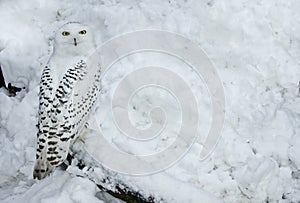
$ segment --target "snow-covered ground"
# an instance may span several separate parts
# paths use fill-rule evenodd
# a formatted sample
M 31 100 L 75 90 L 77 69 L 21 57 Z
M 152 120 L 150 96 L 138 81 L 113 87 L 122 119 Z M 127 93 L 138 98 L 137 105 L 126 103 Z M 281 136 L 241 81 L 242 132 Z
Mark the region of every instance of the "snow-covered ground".
M 0 97 L 0 202 L 53 202 L 54 200 L 64 202 L 102 202 L 117 201 L 101 192 L 93 181 L 100 183 L 104 179 L 110 178 L 106 187 L 123 184 L 146 196 L 152 195 L 157 201 L 174 202 L 296 202 L 300 201 L 300 40 L 300 2 L 296 0 L 283 1 L 259 0 L 250 1 L 243 0 L 223 1 L 209 0 L 205 1 L 173 0 L 168 1 L 152 0 L 97 1 L 93 0 L 62 1 L 30 0 L 0 0 L 0 60 L 6 81 L 27 87 L 15 97 L 8 97 L 1 89 Z M 36 130 L 38 101 L 38 85 L 42 69 L 51 54 L 55 30 L 63 24 L 70 21 L 81 21 L 93 27 L 99 42 L 127 32 L 146 29 L 160 29 L 182 34 L 202 47 L 215 65 L 223 82 L 226 98 L 226 116 L 222 136 L 212 156 L 202 162 L 199 157 L 200 140 L 195 143 L 187 155 L 172 167 L 162 172 L 147 176 L 129 176 L 118 174 L 95 165 L 92 159 L 83 150 L 82 143 L 77 143 L 74 150 L 82 152 L 76 154 L 72 165 L 65 171 L 58 169 L 52 176 L 40 181 L 32 180 L 32 172 L 35 159 Z M 131 67 L 123 66 L 145 58 L 160 57 L 155 55 L 137 55 L 138 60 L 133 59 L 115 66 L 103 78 L 103 90 L 99 101 L 98 118 L 106 118 L 105 112 L 109 111 L 107 100 L 112 88 Z M 141 149 L 125 149 L 135 153 L 142 152 L 147 153 L 153 149 L 160 150 L 170 143 L 166 142 Z M 103 119 L 103 128 L 108 139 L 117 139 L 117 135 Z M 84 160 L 87 165 L 92 164 L 92 168 L 87 167 L 80 170 L 76 165 L 76 160 Z M 184 74 L 186 80 L 202 89 L 192 75 Z M 133 120 L 141 119 L 140 112 L 133 113 Z M 119 139 L 115 144 L 121 144 L 125 140 Z M 138 97 L 134 103 L 141 101 Z

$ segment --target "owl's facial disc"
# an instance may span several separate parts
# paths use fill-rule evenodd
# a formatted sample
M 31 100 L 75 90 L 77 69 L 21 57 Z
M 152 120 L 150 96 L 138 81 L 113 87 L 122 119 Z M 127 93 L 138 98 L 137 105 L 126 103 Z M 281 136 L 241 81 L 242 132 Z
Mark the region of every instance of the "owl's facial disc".
M 95 43 L 94 41 L 92 29 L 90 28 L 86 25 L 79 23 L 68 23 L 64 25 L 56 32 L 55 41 L 54 52 L 53 54 L 60 57 L 66 57 L 83 56 L 90 55 L 95 49 Z
M 72 45 L 77 46 L 79 43 L 84 42 L 85 38 L 86 37 L 80 35 L 84 35 L 86 34 L 86 30 L 83 30 L 85 31 L 84 34 L 79 34 L 83 31 L 81 31 L 80 32 L 76 34 L 77 33 L 73 33 L 69 31 L 64 31 L 62 32 L 63 40 L 68 44 L 74 44 Z
M 56 44 L 60 46 L 61 47 L 68 48 L 72 49 L 72 47 L 77 50 L 77 47 L 86 48 L 92 47 L 93 42 L 91 33 L 90 32 L 89 28 L 85 25 L 78 23 L 67 23 L 59 29 L 55 40 L 56 40 Z

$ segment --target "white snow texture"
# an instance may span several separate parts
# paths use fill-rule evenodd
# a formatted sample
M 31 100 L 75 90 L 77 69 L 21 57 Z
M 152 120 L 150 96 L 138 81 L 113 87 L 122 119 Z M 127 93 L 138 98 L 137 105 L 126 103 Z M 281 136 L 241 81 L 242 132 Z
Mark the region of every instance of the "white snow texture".
M 93 27 L 99 42 L 127 32 L 148 29 L 164 30 L 178 33 L 190 39 L 204 49 L 218 71 L 224 86 L 226 99 L 226 114 L 223 133 L 212 155 L 202 162 L 199 157 L 200 140 L 196 142 L 186 156 L 172 167 L 162 172 L 147 176 L 128 176 L 109 172 L 97 166 L 92 172 L 83 169 L 89 177 L 100 180 L 111 175 L 117 185 L 117 180 L 146 196 L 152 195 L 156 201 L 169 202 L 300 202 L 300 34 L 300 1 L 296 0 L 281 1 L 277 0 L 234 0 L 230 1 L 220 0 L 98 0 L 67 0 L 63 1 L 55 0 L 0 0 L 0 61 L 6 81 L 27 87 L 15 97 L 8 97 L 1 89 L 0 99 L 0 202 L 119 202 L 113 198 L 105 198 L 99 194 L 100 190 L 93 181 L 89 180 L 74 164 L 64 171 L 59 168 L 51 176 L 39 181 L 31 179 L 35 158 L 36 133 L 39 81 L 42 69 L 52 52 L 54 32 L 64 23 L 72 21 L 80 21 Z M 110 94 L 110 89 L 127 70 L 124 62 L 122 67 L 115 66 L 114 73 L 103 81 L 103 89 L 98 108 L 108 111 L 109 105 L 104 98 Z M 167 144 L 162 143 L 145 149 L 131 149 L 138 153 L 142 151 L 148 153 L 154 148 L 159 150 Z M 187 73 L 184 79 L 195 85 L 198 81 Z M 113 136 L 111 128 L 103 122 L 109 136 Z M 132 120 L 143 119 L 136 114 Z M 140 103 L 138 99 L 131 103 Z M 88 159 L 83 153 L 82 157 Z

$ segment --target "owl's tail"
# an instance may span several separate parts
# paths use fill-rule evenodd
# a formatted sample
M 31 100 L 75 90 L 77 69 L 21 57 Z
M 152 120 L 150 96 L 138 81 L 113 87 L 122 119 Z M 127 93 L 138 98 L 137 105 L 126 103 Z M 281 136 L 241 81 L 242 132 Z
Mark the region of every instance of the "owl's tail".
M 34 179 L 36 178 L 40 180 L 44 178 L 53 172 L 55 168 L 56 167 L 52 165 L 47 161 L 45 153 L 42 152 L 36 161 L 36 162 L 33 173 L 33 177 Z

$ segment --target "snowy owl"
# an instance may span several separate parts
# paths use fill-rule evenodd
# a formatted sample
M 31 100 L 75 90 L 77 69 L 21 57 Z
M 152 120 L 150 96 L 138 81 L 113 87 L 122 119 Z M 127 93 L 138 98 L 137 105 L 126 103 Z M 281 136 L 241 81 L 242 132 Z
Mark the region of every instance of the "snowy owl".
M 36 161 L 33 174 L 34 178 L 42 179 L 49 174 L 66 159 L 70 145 L 76 140 L 84 126 L 94 105 L 99 91 L 100 79 L 100 66 L 89 63 L 88 56 L 95 51 L 95 46 L 92 34 L 88 27 L 79 23 L 67 23 L 59 29 L 56 35 L 53 53 L 42 73 L 40 84 L 38 122 L 38 135 Z

